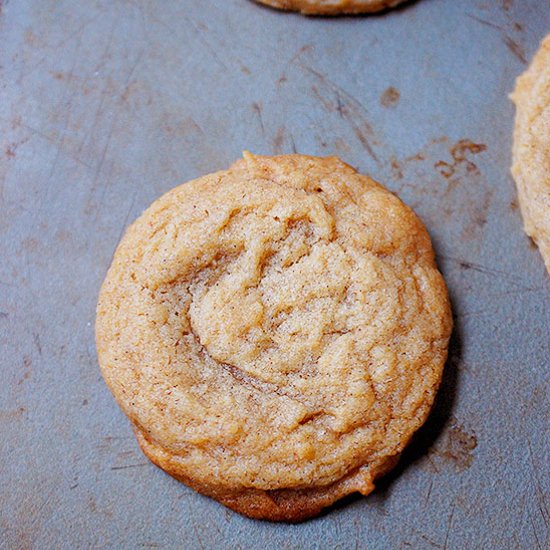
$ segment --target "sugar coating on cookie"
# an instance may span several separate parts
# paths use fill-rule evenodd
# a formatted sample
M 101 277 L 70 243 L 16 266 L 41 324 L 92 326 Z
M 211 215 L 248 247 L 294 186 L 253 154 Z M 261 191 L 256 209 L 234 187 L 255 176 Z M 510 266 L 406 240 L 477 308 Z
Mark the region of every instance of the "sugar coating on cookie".
M 525 231 L 535 242 L 539 248 L 550 274 L 550 34 L 543 40 L 540 48 L 526 72 L 517 79 L 515 90 L 511 97 L 516 105 L 516 117 L 514 135 L 512 172 L 517 186 L 519 202 L 523 218 Z
M 396 6 L 406 0 L 255 0 L 261 3 L 280 9 L 295 11 L 310 15 L 327 15 L 350 14 L 372 13 Z
M 296 155 L 266 157 L 247 154 L 227 170 L 211 174 L 177 187 L 155 201 L 127 231 L 116 252 L 99 297 L 96 327 L 98 356 L 104 378 L 124 412 L 132 422 L 141 447 L 150 459 L 176 478 L 248 516 L 274 520 L 299 520 L 319 513 L 322 508 L 351 492 L 371 493 L 374 479 L 392 467 L 412 435 L 426 420 L 441 378 L 452 324 L 446 286 L 435 264 L 430 238 L 417 216 L 389 191 L 336 158 L 321 158 Z

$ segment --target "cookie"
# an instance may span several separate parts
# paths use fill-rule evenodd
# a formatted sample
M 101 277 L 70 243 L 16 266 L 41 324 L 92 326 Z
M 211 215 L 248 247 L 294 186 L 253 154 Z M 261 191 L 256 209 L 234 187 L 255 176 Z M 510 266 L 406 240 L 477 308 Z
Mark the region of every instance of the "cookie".
M 327 15 L 350 14 L 372 13 L 396 6 L 406 0 L 256 0 L 259 2 L 275 8 L 286 10 L 298 11 L 304 14 L 313 15 Z
M 298 521 L 317 514 L 325 507 L 353 491 L 366 495 L 374 489 L 374 480 L 392 467 L 415 431 L 425 422 L 440 382 L 451 329 L 451 314 L 445 283 L 435 264 L 430 238 L 418 217 L 393 194 L 338 159 L 295 155 L 268 157 L 247 154 L 229 168 L 176 187 L 153 203 L 126 233 L 118 247 L 100 293 L 96 325 L 97 351 L 103 376 L 119 404 L 132 423 L 141 448 L 152 461 L 175 478 L 248 517 L 282 521 Z
M 550 273 L 550 34 L 543 41 L 530 66 L 524 74 L 517 79 L 515 90 L 511 96 L 516 106 L 516 115 L 514 132 L 512 173 L 516 182 L 520 208 L 522 213 L 525 232 L 532 238 L 539 248 L 549 273 Z

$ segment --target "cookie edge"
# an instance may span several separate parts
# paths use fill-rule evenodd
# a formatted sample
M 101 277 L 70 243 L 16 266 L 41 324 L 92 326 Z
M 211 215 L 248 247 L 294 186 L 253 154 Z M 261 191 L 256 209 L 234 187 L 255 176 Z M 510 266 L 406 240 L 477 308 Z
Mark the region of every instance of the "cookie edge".
M 402 3 L 408 0 L 379 0 L 368 5 L 362 4 L 357 4 L 352 0 L 347 7 L 329 6 L 314 6 L 306 0 L 255 0 L 256 2 L 278 10 L 299 12 L 304 15 L 330 16 L 370 14 L 393 8 Z

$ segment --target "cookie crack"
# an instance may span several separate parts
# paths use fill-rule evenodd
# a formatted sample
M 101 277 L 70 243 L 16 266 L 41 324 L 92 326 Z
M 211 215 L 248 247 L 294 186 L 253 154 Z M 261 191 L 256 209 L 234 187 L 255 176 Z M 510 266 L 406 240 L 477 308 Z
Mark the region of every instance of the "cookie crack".
M 294 396 L 290 395 L 282 390 L 278 385 L 268 382 L 266 382 L 245 372 L 233 365 L 224 362 L 216 361 L 216 363 L 220 366 L 234 378 L 242 383 L 252 387 L 256 390 L 265 395 L 272 394 L 287 398 L 309 409 L 308 405 Z M 324 414 L 322 410 L 320 414 Z

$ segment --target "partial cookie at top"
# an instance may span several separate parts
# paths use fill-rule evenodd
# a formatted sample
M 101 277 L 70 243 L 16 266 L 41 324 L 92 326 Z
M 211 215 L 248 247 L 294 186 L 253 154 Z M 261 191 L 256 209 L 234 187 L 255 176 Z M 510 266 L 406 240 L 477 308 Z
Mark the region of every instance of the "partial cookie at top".
M 526 72 L 517 79 L 515 90 L 511 97 L 516 105 L 516 117 L 514 135 L 512 172 L 517 186 L 519 202 L 523 218 L 525 231 L 535 242 L 539 248 L 550 274 L 550 34 L 543 40 L 540 48 Z
M 394 7 L 407 0 L 255 0 L 261 3 L 280 9 L 295 11 L 310 15 L 326 15 L 353 14 L 372 13 L 381 11 L 385 9 Z
M 226 171 L 210 174 L 176 188 L 161 197 L 130 227 L 120 243 L 100 293 L 96 326 L 98 356 L 103 376 L 119 404 L 133 424 L 139 444 L 150 459 L 174 477 L 246 515 L 260 519 L 297 521 L 314 515 L 339 498 L 353 492 L 370 493 L 375 479 L 392 467 L 412 435 L 426 420 L 440 382 L 451 328 L 451 315 L 445 284 L 436 267 L 429 237 L 418 217 L 393 194 L 337 159 L 296 155 L 264 157 L 247 154 Z

